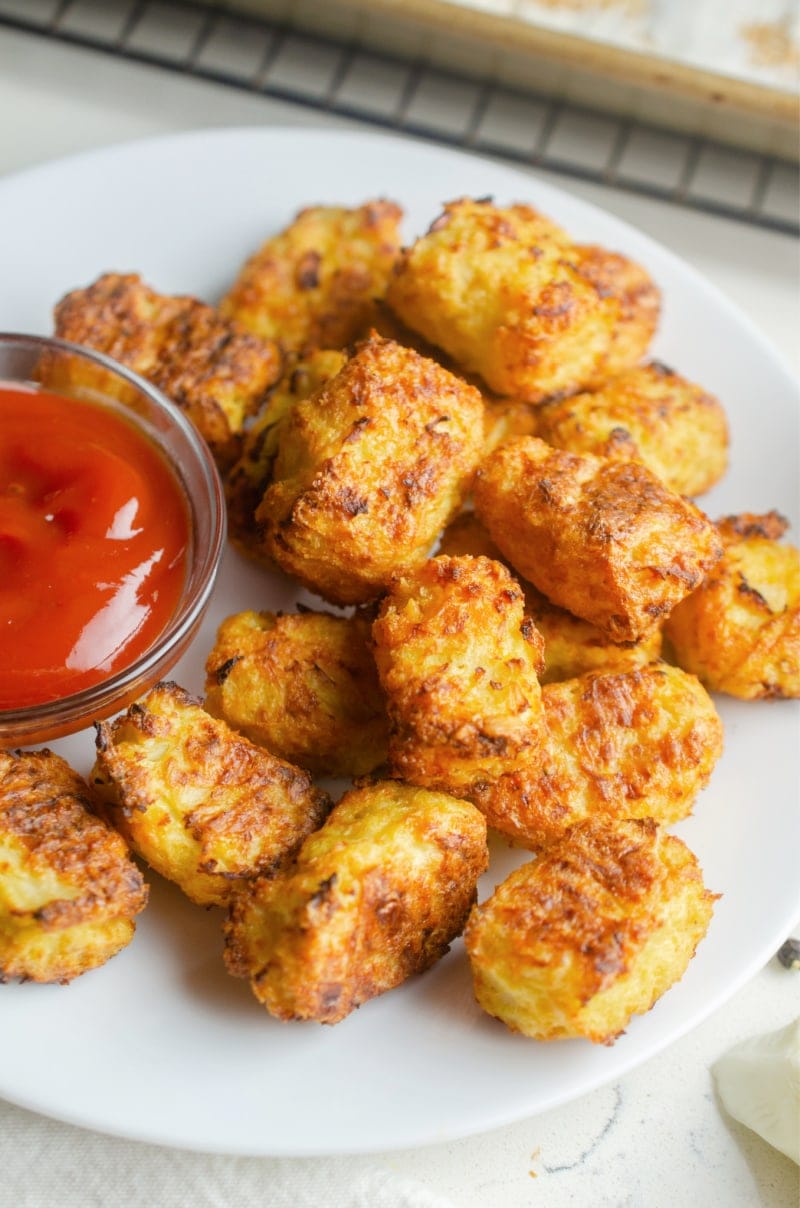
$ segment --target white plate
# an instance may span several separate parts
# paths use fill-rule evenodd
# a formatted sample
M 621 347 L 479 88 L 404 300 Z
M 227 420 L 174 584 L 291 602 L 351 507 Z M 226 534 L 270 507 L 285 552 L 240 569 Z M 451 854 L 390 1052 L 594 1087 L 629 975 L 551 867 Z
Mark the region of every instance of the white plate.
M 560 1104 L 623 1074 L 705 1018 L 767 961 L 800 911 L 797 705 L 784 702 L 747 705 L 722 700 L 727 750 L 692 819 L 677 829 L 699 855 L 709 887 L 722 893 L 711 928 L 685 978 L 609 1049 L 582 1042 L 539 1044 L 511 1034 L 475 1007 L 461 943 L 431 972 L 366 1005 L 335 1028 L 276 1023 L 221 966 L 220 912 L 199 910 L 157 877 L 132 945 L 107 965 L 65 988 L 15 984 L 0 988 L 0 1095 L 34 1110 L 111 1133 L 199 1150 L 265 1155 L 376 1151 L 436 1142 L 501 1125 Z M 654 353 L 720 394 L 732 420 L 732 470 L 705 505 L 711 514 L 778 507 L 797 524 L 798 410 L 792 378 L 751 325 L 688 267 L 637 231 L 534 177 L 487 161 L 383 136 L 251 129 L 170 137 L 79 156 L 0 182 L 0 328 L 48 332 L 52 305 L 63 293 L 108 270 L 140 271 L 157 289 L 214 298 L 229 284 L 243 258 L 306 203 L 355 203 L 383 194 L 406 206 L 408 235 L 424 231 L 443 201 L 462 194 L 531 201 L 580 238 L 623 250 L 644 263 L 664 289 L 665 311 Z M 202 665 L 219 620 L 242 607 L 290 607 L 293 599 L 263 573 L 230 553 L 204 629 L 175 676 L 191 690 L 202 691 Z M 89 733 L 57 745 L 82 770 L 88 770 L 94 749 Z M 489 893 L 510 857 L 500 848 L 482 890 Z

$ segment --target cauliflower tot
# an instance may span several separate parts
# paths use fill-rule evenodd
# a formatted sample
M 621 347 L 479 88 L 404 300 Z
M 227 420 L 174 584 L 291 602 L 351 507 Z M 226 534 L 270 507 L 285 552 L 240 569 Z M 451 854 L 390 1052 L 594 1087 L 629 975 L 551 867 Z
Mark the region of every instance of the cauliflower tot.
M 245 263 L 235 283 L 220 304 L 220 312 L 263 338 L 278 341 L 285 352 L 298 352 L 316 348 L 340 348 L 361 336 L 372 312 L 373 300 L 384 295 L 389 275 L 400 248 L 401 208 L 390 201 L 374 200 L 352 209 L 334 206 L 316 206 L 301 210 L 291 225 L 269 240 Z
M 483 403 L 479 392 L 429 360 L 388 340 L 374 339 L 361 344 L 345 366 L 316 393 L 293 408 L 280 433 L 273 479 L 256 514 L 269 553 L 283 570 L 326 599 L 339 605 L 366 603 L 382 593 L 394 572 L 422 563 L 444 525 L 459 510 L 469 490 L 480 455 L 483 431 Z
M 800 549 L 779 543 L 789 524 L 775 511 L 763 515 L 745 514 L 725 518 L 717 525 L 724 548 L 723 558 L 696 590 L 673 611 L 665 631 L 680 665 L 698 676 L 710 691 L 722 692 L 743 699 L 800 698 Z
M 550 601 L 604 630 L 614 642 L 637 641 L 653 630 L 701 581 L 722 555 L 722 546 L 713 524 L 692 503 L 668 490 L 651 472 L 637 462 L 577 455 L 554 449 L 536 437 L 522 437 L 502 445 L 485 460 L 474 482 L 475 509 L 502 553 L 518 573 L 532 582 Z
M 337 1023 L 363 1002 L 396 986 L 437 961 L 460 932 L 476 895 L 477 880 L 488 864 L 485 820 L 468 802 L 391 781 L 359 785 L 344 795 L 320 830 L 304 842 L 293 869 L 272 878 L 260 878 L 235 893 L 226 927 L 226 962 L 232 974 L 249 978 L 254 994 L 277 1019 Z
M 435 557 L 413 573 L 395 578 L 373 625 L 374 652 L 381 683 L 386 694 L 390 723 L 389 753 L 392 770 L 405 780 L 473 800 L 477 785 L 495 785 L 520 763 L 528 761 L 539 742 L 543 713 L 537 671 L 541 664 L 541 637 L 524 615 L 522 590 L 503 565 L 483 557 Z
M 537 411 L 537 435 L 551 445 L 577 454 L 587 453 L 619 460 L 637 460 L 649 468 L 669 489 L 681 495 L 696 496 L 709 490 L 723 475 L 727 467 L 729 438 L 726 415 L 718 399 L 657 361 L 617 375 L 593 393 L 583 393 L 543 404 Z
M 527 205 L 497 206 L 489 200 L 460 199 L 447 204 L 427 233 L 401 254 L 389 285 L 386 299 L 401 319 L 455 359 L 466 370 L 479 374 L 494 392 L 534 403 L 561 392 L 568 393 L 595 385 L 639 359 L 653 335 L 658 317 L 658 292 L 643 270 L 635 270 L 624 257 L 602 261 L 599 250 L 576 246 L 558 226 Z M 638 273 L 642 280 L 637 288 L 630 279 Z M 627 328 L 627 339 L 621 338 L 620 329 Z
M 43 982 L 66 982 L 104 963 L 132 941 L 136 916 L 147 903 L 148 890 L 121 837 L 93 812 L 98 804 L 85 781 L 60 757 L 45 749 L 34 752 L 0 752 L 0 982 L 15 978 Z
M 559 836 L 566 827 L 586 818 L 651 817 L 664 826 L 685 819 L 708 780 L 723 751 L 723 727 L 710 696 L 694 676 L 662 662 L 625 670 L 592 672 L 573 679 L 546 685 L 542 692 L 547 737 L 535 776 L 525 785 L 528 805 L 524 832 L 516 836 L 527 845 L 538 849 Z
M 224 722 L 211 718 L 190 695 L 173 683 L 161 683 L 117 720 L 97 726 L 97 759 L 91 779 L 112 822 L 147 863 L 163 876 L 176 883 L 190 899 L 201 904 L 226 904 L 236 883 L 279 866 L 326 817 L 330 804 L 325 794 L 315 789 L 307 773 L 277 758 L 230 730 Z
M 355 777 L 371 772 L 387 758 L 388 718 L 370 646 L 370 621 L 359 615 L 345 617 L 310 611 L 289 615 L 247 611 L 227 618 L 219 628 L 216 642 L 206 662 L 206 710 L 272 753 L 317 774 L 335 777 Z
M 102 351 L 157 386 L 190 418 L 209 445 L 220 467 L 226 468 L 238 453 L 238 439 L 247 417 L 257 411 L 268 388 L 274 384 L 280 374 L 280 354 L 272 341 L 259 339 L 195 298 L 159 295 L 135 274 L 107 273 L 86 288 L 75 290 L 64 297 L 55 308 L 55 333 L 58 337 Z M 72 361 L 72 377 L 92 371 Z
M 486 901 L 473 909 L 464 935 L 478 1004 L 514 1031 L 539 1040 L 584 1037 L 595 1043 L 612 1044 L 636 1014 L 645 1014 L 684 973 L 710 923 L 715 896 L 705 889 L 697 859 L 681 840 L 662 832 L 651 819 L 608 821 L 591 820 L 578 824 L 532 862 L 514 871 Z

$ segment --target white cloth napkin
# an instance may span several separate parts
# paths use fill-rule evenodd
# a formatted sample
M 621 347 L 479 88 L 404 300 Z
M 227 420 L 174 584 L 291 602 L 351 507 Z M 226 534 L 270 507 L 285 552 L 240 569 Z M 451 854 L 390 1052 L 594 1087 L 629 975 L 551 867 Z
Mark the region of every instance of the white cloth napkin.
M 365 1158 L 272 1159 L 196 1154 L 112 1138 L 33 1115 L 0 1101 L 0 1208 L 140 1208 L 374 1208 L 454 1208 L 453 1204 L 419 1184 Z
M 720 1098 L 728 1113 L 796 1162 L 800 1164 L 800 1018 L 781 1030 L 749 1038 L 729 1050 L 713 1065 L 713 1072 Z

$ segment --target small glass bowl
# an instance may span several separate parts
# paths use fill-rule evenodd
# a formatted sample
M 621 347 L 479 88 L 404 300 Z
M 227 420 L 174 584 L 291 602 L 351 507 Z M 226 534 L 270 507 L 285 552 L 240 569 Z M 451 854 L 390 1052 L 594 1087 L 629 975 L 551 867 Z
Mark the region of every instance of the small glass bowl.
M 167 673 L 186 650 L 196 632 L 210 600 L 224 546 L 226 531 L 224 499 L 220 479 L 208 448 L 190 421 L 155 387 L 103 354 L 54 338 L 0 333 L 0 386 L 38 386 L 61 396 L 104 405 L 123 415 L 161 451 L 183 490 L 190 523 L 190 538 L 184 591 L 174 614 L 155 642 L 128 666 L 91 687 L 53 701 L 0 712 L 0 749 L 47 741 L 81 729 L 126 707 Z

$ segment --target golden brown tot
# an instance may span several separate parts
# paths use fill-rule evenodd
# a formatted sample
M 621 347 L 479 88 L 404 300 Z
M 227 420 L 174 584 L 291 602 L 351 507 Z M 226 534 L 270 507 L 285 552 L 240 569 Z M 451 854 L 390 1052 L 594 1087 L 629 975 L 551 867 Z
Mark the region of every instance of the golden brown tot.
M 660 363 L 652 362 L 612 378 L 599 390 L 549 402 L 537 409 L 537 435 L 553 446 L 576 453 L 588 453 L 620 460 L 635 459 L 649 468 L 669 489 L 681 495 L 696 496 L 708 490 L 725 474 L 728 456 L 728 429 L 725 413 L 718 399 Z
M 105 353 L 159 387 L 194 423 L 224 469 L 238 452 L 238 438 L 247 417 L 257 411 L 268 388 L 276 381 L 280 371 L 280 357 L 276 344 L 258 338 L 195 298 L 166 296 L 156 293 L 135 274 L 122 275 L 109 272 L 84 289 L 78 289 L 65 296 L 55 309 L 55 335 Z
M 520 579 L 526 615 L 532 620 L 544 643 L 544 666 L 539 675 L 542 684 L 569 679 L 592 670 L 641 666 L 658 659 L 661 653 L 662 637 L 660 629 L 656 627 L 636 642 L 616 643 L 602 630 L 552 603 L 529 582 Z M 484 556 L 500 561 L 504 561 L 499 550 L 473 511 L 460 513 L 445 531 L 438 547 L 438 554 Z
M 471 486 L 482 443 L 483 405 L 479 392 L 429 360 L 388 340 L 374 339 L 361 344 L 339 373 L 310 398 L 295 405 L 281 431 L 273 479 L 255 516 L 263 527 L 267 550 L 282 569 L 325 598 L 336 604 L 366 603 L 381 593 L 394 572 L 422 563 L 442 528 L 460 507 Z
M 657 626 L 700 582 L 721 556 L 722 547 L 714 526 L 698 508 L 666 488 L 650 471 L 637 462 L 577 455 L 554 449 L 538 438 L 518 438 L 499 447 L 484 463 L 475 481 L 475 509 L 510 565 L 555 603 L 604 630 L 615 642 L 636 641 Z
M 622 267 L 631 264 L 621 257 L 601 265 L 595 251 L 575 245 L 559 227 L 527 205 L 499 207 L 486 200 L 459 199 L 448 204 L 427 233 L 400 256 L 387 292 L 388 302 L 406 324 L 419 331 L 469 371 L 479 374 L 494 392 L 532 402 L 595 385 L 639 359 L 653 335 L 658 317 L 658 292 L 643 270 L 635 270 L 643 281 L 636 287 Z
M 702 584 L 672 612 L 666 631 L 679 665 L 696 674 L 711 691 L 723 692 L 743 699 L 800 697 L 800 549 L 779 542 L 789 524 L 775 511 L 763 515 L 745 514 L 725 518 L 717 525 L 726 552 Z
M 352 209 L 332 206 L 309 207 L 299 212 L 291 226 L 269 240 L 246 262 L 233 286 L 220 304 L 220 312 L 263 338 L 278 341 L 285 351 L 300 351 L 315 347 L 339 348 L 361 336 L 372 312 L 373 299 L 383 297 L 391 268 L 399 252 L 402 209 L 390 201 L 374 200 Z
M 235 894 L 226 929 L 226 961 L 232 974 L 249 978 L 256 997 L 278 1018 L 337 1023 L 363 1002 L 390 989 L 436 962 L 462 929 L 488 859 L 485 822 L 479 812 L 469 803 L 390 780 L 357 787 L 343 796 L 324 826 L 304 843 L 292 870 L 272 878 L 259 878 Z
M 590 673 L 543 687 L 542 694 L 546 731 L 540 762 L 526 777 L 513 828 L 504 817 L 494 823 L 530 848 L 539 849 L 585 818 L 651 817 L 661 825 L 670 825 L 688 816 L 698 795 L 707 784 L 723 749 L 723 727 L 710 696 L 694 676 L 661 662 L 642 667 Z
M 161 683 L 117 720 L 97 726 L 97 759 L 91 779 L 111 820 L 139 855 L 164 877 L 177 883 L 190 899 L 202 904 L 224 904 L 238 882 L 279 866 L 323 820 L 330 806 L 326 795 L 315 789 L 308 774 L 269 754 L 208 715 L 190 695 L 173 683 Z
M 539 746 L 542 721 L 541 692 L 537 675 L 541 662 L 541 638 L 524 614 L 522 590 L 503 565 L 483 557 L 435 557 L 414 572 L 394 579 L 373 626 L 375 657 L 388 706 L 391 727 L 389 748 L 391 768 L 405 780 L 475 800 L 476 792 L 503 780 L 508 773 L 531 758 Z
M 0 982 L 16 977 L 41 982 L 66 982 L 106 961 L 132 941 L 136 918 L 147 902 L 147 888 L 121 837 L 93 812 L 98 804 L 86 783 L 63 759 L 46 749 L 35 752 L 0 752 Z
M 473 910 L 465 934 L 477 1001 L 483 1009 L 515 1031 L 542 1041 L 583 1036 L 596 1043 L 611 1044 L 636 1014 L 644 1014 L 683 975 L 710 923 L 715 896 L 705 889 L 697 860 L 681 840 L 663 833 L 652 820 L 583 821 L 558 842 L 507 878 L 489 899 Z
M 248 611 L 227 618 L 219 628 L 216 642 L 206 662 L 206 709 L 214 716 L 224 719 L 231 727 L 279 757 L 319 774 L 337 777 L 361 776 L 373 770 L 387 758 L 388 726 L 385 704 L 370 646 L 370 621 L 359 615 L 345 617 L 310 611 L 289 615 Z

